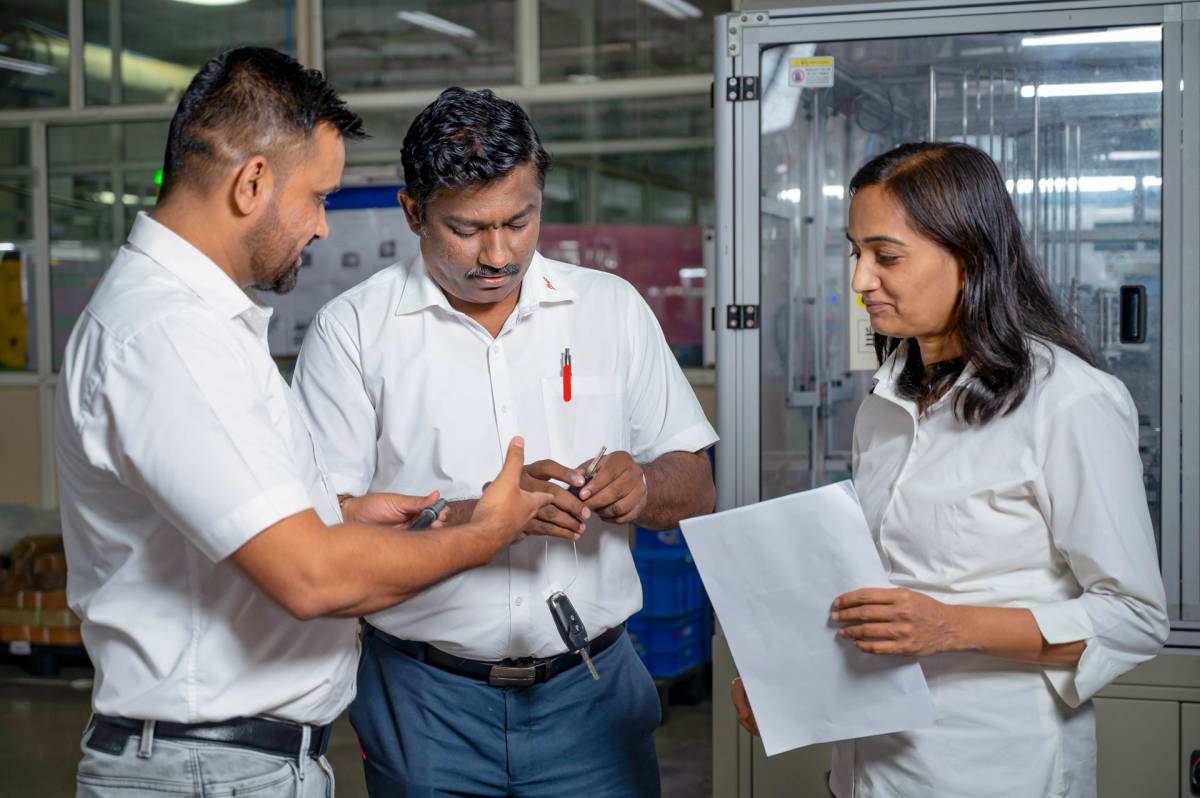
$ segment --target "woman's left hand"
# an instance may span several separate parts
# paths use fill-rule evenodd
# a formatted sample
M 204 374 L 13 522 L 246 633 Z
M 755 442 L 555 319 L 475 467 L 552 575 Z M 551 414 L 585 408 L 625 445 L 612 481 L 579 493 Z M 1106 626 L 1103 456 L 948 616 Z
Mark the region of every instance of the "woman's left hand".
M 849 592 L 834 599 L 831 619 L 844 627 L 838 631 L 838 636 L 851 640 L 859 650 L 874 654 L 911 656 L 923 656 L 957 650 L 959 631 L 955 622 L 955 608 L 920 593 L 902 588 L 885 589 L 867 588 Z

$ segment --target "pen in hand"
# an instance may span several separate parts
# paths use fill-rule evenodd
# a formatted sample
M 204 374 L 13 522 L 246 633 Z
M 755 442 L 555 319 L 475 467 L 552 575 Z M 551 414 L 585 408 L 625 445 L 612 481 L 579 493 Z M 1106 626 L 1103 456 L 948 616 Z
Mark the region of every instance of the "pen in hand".
M 438 518 L 449 502 L 444 499 L 439 499 L 433 504 L 422 509 L 416 518 L 409 527 L 410 530 L 421 530 L 429 528 Z

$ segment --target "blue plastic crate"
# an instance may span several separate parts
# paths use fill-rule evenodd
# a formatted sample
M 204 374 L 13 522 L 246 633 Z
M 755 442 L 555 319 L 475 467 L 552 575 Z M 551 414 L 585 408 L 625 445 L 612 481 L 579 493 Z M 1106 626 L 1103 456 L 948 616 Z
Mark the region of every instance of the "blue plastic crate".
M 686 543 L 681 530 L 677 527 L 673 529 L 660 531 L 646 529 L 641 527 L 636 527 L 635 544 L 637 548 L 686 548 Z
M 702 642 L 700 638 L 701 613 L 693 613 L 676 619 L 649 619 L 635 616 L 629 620 L 628 631 L 634 648 L 652 676 L 656 678 L 672 678 L 702 664 Z
M 684 643 L 694 640 L 700 640 L 703 633 L 702 611 L 697 611 L 677 618 L 661 619 L 645 617 L 640 613 L 630 618 L 627 625 L 629 633 L 643 643 L 648 649 L 656 651 L 671 650 Z
M 643 605 L 641 616 L 655 618 L 672 618 L 696 611 L 702 606 L 704 596 L 700 577 L 690 554 L 683 548 L 633 549 L 633 556 L 643 590 Z

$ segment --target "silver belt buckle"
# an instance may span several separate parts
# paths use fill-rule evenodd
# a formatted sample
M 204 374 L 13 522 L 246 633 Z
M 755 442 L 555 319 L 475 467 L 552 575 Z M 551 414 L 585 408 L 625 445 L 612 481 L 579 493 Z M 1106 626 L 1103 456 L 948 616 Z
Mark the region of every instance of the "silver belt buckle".
M 522 667 L 492 666 L 489 672 L 488 684 L 494 687 L 530 687 L 536 682 L 536 666 Z

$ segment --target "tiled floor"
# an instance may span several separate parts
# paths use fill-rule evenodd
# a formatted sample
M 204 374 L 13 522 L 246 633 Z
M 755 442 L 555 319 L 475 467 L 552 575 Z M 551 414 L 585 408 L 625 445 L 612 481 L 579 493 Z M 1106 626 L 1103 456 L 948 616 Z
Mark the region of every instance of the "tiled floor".
M 78 740 L 89 714 L 90 674 L 87 670 L 68 670 L 55 679 L 30 678 L 20 667 L 0 663 L 0 796 L 7 798 L 54 798 L 74 795 L 74 772 L 79 757 Z M 656 733 L 665 798 L 705 798 L 711 794 L 711 706 L 706 702 L 693 706 L 671 706 L 667 721 Z M 338 776 L 338 798 L 360 798 L 366 795 L 360 767 L 360 753 L 345 716 L 338 720 L 328 755 Z

